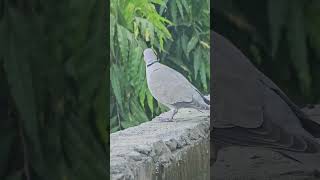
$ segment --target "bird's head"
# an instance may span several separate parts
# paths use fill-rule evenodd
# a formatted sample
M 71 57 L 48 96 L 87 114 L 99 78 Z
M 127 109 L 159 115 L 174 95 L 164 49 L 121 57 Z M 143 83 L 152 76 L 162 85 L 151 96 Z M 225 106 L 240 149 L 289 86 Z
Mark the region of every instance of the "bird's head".
M 144 50 L 143 55 L 144 53 L 144 58 L 146 65 L 148 65 L 157 61 L 158 61 L 158 59 L 156 53 L 153 49 L 149 48 L 148 48 Z

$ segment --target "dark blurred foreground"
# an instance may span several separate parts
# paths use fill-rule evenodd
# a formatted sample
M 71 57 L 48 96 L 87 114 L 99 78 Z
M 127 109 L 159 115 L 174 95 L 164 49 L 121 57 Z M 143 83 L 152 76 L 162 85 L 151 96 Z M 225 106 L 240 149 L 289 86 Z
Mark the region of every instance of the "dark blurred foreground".
M 0 2 L 0 123 L 0 180 L 72 180 L 107 179 L 107 162 L 106 143 L 108 138 L 107 125 L 107 58 L 105 37 L 107 33 L 105 13 L 106 2 L 93 0 L 89 2 L 68 0 L 40 1 L 36 0 L 32 1 L 22 0 L 17 1 L 4 0 Z

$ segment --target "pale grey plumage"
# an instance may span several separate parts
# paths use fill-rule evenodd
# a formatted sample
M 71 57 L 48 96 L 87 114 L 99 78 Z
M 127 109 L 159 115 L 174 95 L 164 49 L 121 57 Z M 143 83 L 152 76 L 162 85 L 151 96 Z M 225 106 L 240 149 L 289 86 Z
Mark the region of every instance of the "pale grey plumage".
M 211 49 L 212 59 L 213 80 L 212 84 L 214 88 L 213 96 L 214 100 L 213 104 L 214 108 L 212 114 L 215 116 L 211 120 L 210 124 L 212 131 L 210 132 L 212 149 L 217 151 L 210 153 L 216 153 L 221 148 L 232 145 L 253 146 L 269 148 L 295 160 L 314 168 L 320 168 L 320 145 L 315 137 L 320 138 L 320 125 L 314 122 L 310 119 L 284 94 L 279 87 L 263 74 L 257 70 L 245 55 L 229 41 L 222 36 L 212 31 L 211 34 L 211 42 L 213 45 Z M 215 162 L 214 155 L 211 162 Z
M 168 107 L 172 110 L 172 117 L 169 118 L 170 121 L 179 108 L 194 108 L 200 110 L 208 110 L 210 107 L 209 100 L 204 97 L 183 75 L 171 68 L 167 66 L 160 63 L 159 62 L 156 55 L 152 49 L 149 48 L 144 51 L 144 59 L 146 63 L 146 74 L 148 87 L 151 93 L 156 100 L 162 104 Z

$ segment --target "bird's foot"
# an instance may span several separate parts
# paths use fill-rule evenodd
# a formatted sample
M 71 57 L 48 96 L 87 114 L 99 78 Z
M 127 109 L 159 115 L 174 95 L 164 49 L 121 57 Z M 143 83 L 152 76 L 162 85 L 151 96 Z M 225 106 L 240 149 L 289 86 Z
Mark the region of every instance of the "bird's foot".
M 162 122 L 173 122 L 173 119 L 172 118 L 157 116 L 159 117 L 154 118 L 155 121 Z
M 199 109 L 197 109 L 199 112 L 203 113 L 205 112 Z
M 174 115 L 178 112 L 176 111 L 178 110 L 175 109 L 171 110 L 162 114 L 155 118 L 156 121 L 163 122 L 173 122 L 173 119 Z
M 203 114 L 207 115 L 207 117 L 210 117 L 210 113 L 207 109 L 203 110 L 198 109 L 196 110 Z

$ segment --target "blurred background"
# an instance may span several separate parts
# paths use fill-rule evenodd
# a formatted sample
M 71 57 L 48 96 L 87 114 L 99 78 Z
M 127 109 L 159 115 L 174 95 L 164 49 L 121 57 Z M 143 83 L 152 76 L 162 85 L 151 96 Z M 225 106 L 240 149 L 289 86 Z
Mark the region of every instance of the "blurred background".
M 17 1 L 7 0 L 0 0 L 0 142 L 0 180 L 74 180 L 107 179 L 108 153 L 107 143 L 109 133 L 107 127 L 107 82 L 107 42 L 105 38 L 107 30 L 106 19 L 106 13 L 107 1 L 50 0 L 46 1 L 32 0 L 21 0 Z
M 233 0 L 214 0 L 211 11 L 212 18 L 211 19 L 212 28 L 229 39 L 239 48 L 244 52 L 255 65 L 269 77 L 296 103 L 301 106 L 309 104 L 320 104 L 320 1 L 316 0 L 263 0 L 259 1 L 251 0 L 243 0 L 239 1 Z
M 110 79 L 111 83 L 110 98 L 110 128 L 112 132 L 131 127 L 150 120 L 154 117 L 162 112 L 166 111 L 166 108 L 157 103 L 151 95 L 147 87 L 145 72 L 145 64 L 143 58 L 143 50 L 147 47 L 153 47 L 158 53 L 161 63 L 165 64 L 181 73 L 204 94 L 208 94 L 210 87 L 209 44 L 210 32 L 210 27 L 209 0 L 111 0 L 110 29 Z

